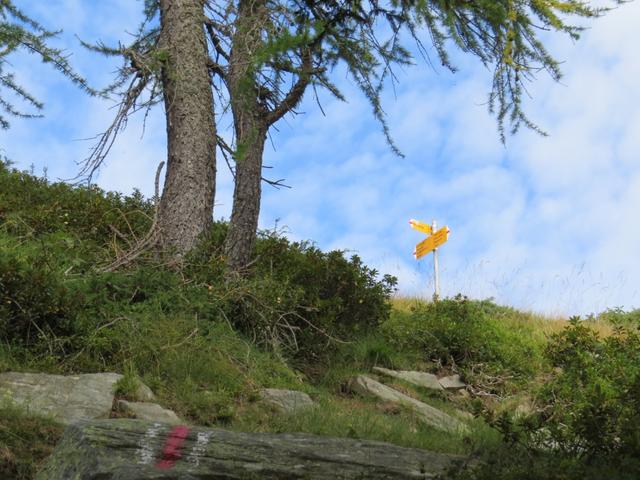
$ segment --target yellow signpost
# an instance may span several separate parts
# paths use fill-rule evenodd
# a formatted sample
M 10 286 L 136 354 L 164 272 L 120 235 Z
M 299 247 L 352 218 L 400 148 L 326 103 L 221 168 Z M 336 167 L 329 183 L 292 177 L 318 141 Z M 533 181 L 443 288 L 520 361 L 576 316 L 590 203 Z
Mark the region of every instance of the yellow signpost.
M 436 231 L 436 223 L 434 220 L 431 225 L 412 219 L 409 222 L 411 227 L 430 236 L 418 243 L 415 248 L 413 254 L 417 261 L 432 251 L 434 254 L 434 285 L 435 289 L 434 298 L 436 302 L 439 298 L 439 286 L 438 265 L 437 248 L 443 244 L 448 240 L 449 228 L 445 226 Z
M 448 239 L 449 230 L 447 227 L 443 227 L 432 235 L 417 244 L 414 251 L 414 258 L 419 259 L 431 252 L 436 250 L 439 246 L 445 243 Z
M 410 219 L 409 222 L 410 226 L 416 230 L 417 230 L 428 235 L 432 234 L 432 229 L 430 225 L 419 221 L 414 219 Z

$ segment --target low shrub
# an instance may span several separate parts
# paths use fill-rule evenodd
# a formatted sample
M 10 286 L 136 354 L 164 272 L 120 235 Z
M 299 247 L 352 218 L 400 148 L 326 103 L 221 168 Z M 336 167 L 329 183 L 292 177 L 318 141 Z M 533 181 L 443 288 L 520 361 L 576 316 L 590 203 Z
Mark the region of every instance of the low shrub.
M 415 350 L 421 352 L 425 360 L 432 361 L 444 366 L 458 367 L 470 375 L 480 370 L 486 373 L 508 373 L 525 377 L 534 374 L 540 363 L 540 346 L 531 340 L 531 336 L 520 334 L 511 324 L 501 319 L 506 310 L 489 301 L 473 301 L 459 295 L 453 298 L 446 299 L 433 303 L 417 305 L 410 311 L 396 311 L 393 316 L 382 324 L 381 330 L 396 348 L 402 350 Z
M 564 452 L 589 460 L 606 456 L 640 458 L 640 338 L 638 326 L 619 325 L 609 337 L 601 338 L 575 316 L 564 331 L 552 337 L 546 353 L 557 369 L 556 374 L 543 386 L 538 399 L 544 406 L 540 421 L 548 429 L 551 440 Z
M 153 205 L 136 192 L 128 197 L 98 189 L 55 183 L 10 168 L 6 162 L 0 162 L 0 295 L 2 299 L 0 333 L 4 340 L 33 344 L 41 337 L 46 337 L 49 354 L 70 355 L 82 342 L 77 340 L 123 316 L 147 312 L 153 315 L 194 315 L 204 322 L 229 322 L 258 344 L 305 363 L 327 357 L 338 342 L 375 328 L 390 313 L 388 300 L 396 281 L 388 275 L 378 279 L 378 272 L 369 268 L 355 255 L 348 259 L 339 251 L 324 253 L 308 242 L 293 242 L 273 232 L 260 232 L 255 248 L 252 266 L 243 278 L 225 279 L 223 245 L 228 226 L 225 222 L 215 222 L 203 237 L 200 246 L 190 253 L 180 267 L 168 268 L 150 251 L 125 269 L 114 273 L 100 273 L 98 268 L 126 250 L 147 232 L 153 215 Z M 111 356 L 111 347 L 105 339 L 103 357 Z
M 640 469 L 640 334 L 637 326 L 618 325 L 611 335 L 602 338 L 585 322 L 574 316 L 565 329 L 551 337 L 544 355 L 556 367 L 539 387 L 536 397 L 536 411 L 529 415 L 517 418 L 504 411 L 499 417 L 488 420 L 503 433 L 504 443 L 496 452 L 485 452 L 482 467 L 472 472 L 466 472 L 461 478 L 506 480 L 511 479 L 627 479 L 636 479 Z
M 356 254 L 347 259 L 341 251 L 323 252 L 308 242 L 293 242 L 273 232 L 260 232 L 255 248 L 253 265 L 245 277 L 221 281 L 223 274 L 222 244 L 227 225 L 217 221 L 205 237 L 205 241 L 190 257 L 189 275 L 225 299 L 222 311 L 226 318 L 258 343 L 286 354 L 300 361 L 320 361 L 327 358 L 339 343 L 371 331 L 390 315 L 389 297 L 395 289 L 396 279 L 388 274 L 378 279 L 378 272 L 364 265 Z
M 0 255 L 0 339 L 7 343 L 18 343 L 25 346 L 32 346 L 45 340 L 49 337 L 65 336 L 73 332 L 71 321 L 80 309 L 81 303 L 79 297 L 65 285 L 61 275 L 51 269 L 46 257 L 39 255 L 31 257 L 22 257 L 2 251 Z
M 94 186 L 75 186 L 62 182 L 51 182 L 28 173 L 11 168 L 9 162 L 0 160 L 0 223 L 7 232 L 15 236 L 26 238 L 34 238 L 53 233 L 63 233 L 81 238 L 82 242 L 100 248 L 110 244 L 119 248 L 126 248 L 126 241 L 123 237 L 143 236 L 149 228 L 153 214 L 153 203 L 145 199 L 139 191 L 127 196 L 114 192 L 106 192 Z

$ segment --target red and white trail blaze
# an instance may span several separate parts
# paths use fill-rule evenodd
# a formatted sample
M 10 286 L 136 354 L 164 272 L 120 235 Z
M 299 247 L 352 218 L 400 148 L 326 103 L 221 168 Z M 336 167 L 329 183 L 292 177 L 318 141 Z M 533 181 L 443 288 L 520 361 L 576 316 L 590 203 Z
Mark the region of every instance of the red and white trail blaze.
M 138 464 L 149 465 L 154 465 L 155 468 L 165 470 L 173 468 L 178 461 L 182 460 L 189 464 L 188 470 L 199 465 L 201 457 L 205 454 L 207 446 L 210 440 L 211 432 L 197 432 L 194 444 L 190 450 L 186 452 L 183 451 L 184 445 L 191 430 L 186 426 L 182 425 L 173 427 L 170 431 L 167 431 L 168 426 L 158 423 L 154 423 L 147 430 L 139 443 L 137 452 L 138 456 Z M 158 447 L 158 441 L 165 438 L 161 451 Z
M 181 449 L 189 432 L 189 428 L 181 425 L 173 428 L 167 437 L 166 441 L 162 450 L 161 456 L 155 466 L 159 469 L 171 469 L 182 456 Z

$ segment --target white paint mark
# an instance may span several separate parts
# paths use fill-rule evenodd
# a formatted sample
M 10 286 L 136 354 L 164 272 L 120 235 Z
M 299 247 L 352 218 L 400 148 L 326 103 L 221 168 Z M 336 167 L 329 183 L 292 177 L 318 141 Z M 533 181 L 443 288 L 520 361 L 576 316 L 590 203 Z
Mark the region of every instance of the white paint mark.
M 155 459 L 153 441 L 158 435 L 162 429 L 162 423 L 155 423 L 150 427 L 148 428 L 144 436 L 140 441 L 137 451 L 139 457 L 138 462 L 140 464 L 151 464 Z
M 196 442 L 189 454 L 186 460 L 191 463 L 197 467 L 199 465 L 200 457 L 204 456 L 205 451 L 210 439 L 211 433 L 209 432 L 198 432 Z

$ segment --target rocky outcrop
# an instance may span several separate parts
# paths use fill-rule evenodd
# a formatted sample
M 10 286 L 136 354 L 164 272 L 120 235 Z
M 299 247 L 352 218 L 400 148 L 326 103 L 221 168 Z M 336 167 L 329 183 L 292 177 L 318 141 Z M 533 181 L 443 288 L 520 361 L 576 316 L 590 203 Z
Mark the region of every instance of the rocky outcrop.
M 298 391 L 267 388 L 260 391 L 260 397 L 262 402 L 270 406 L 283 413 L 295 413 L 314 406 L 315 405 L 311 398 L 306 393 Z
M 60 422 L 66 424 L 84 420 L 109 417 L 114 399 L 114 384 L 123 377 L 114 373 L 103 373 L 66 376 L 43 374 L 9 372 L 0 374 L 0 397 L 6 395 L 14 402 L 37 414 L 44 415 L 50 415 Z
M 140 381 L 138 381 L 137 386 L 133 395 L 134 399 L 139 402 L 154 402 L 156 399 L 155 395 L 149 387 Z
M 353 381 L 351 387 L 356 392 L 367 395 L 373 395 L 382 400 L 397 403 L 406 407 L 414 411 L 425 423 L 434 428 L 445 431 L 452 432 L 464 432 L 468 429 L 462 422 L 446 413 L 374 380 L 367 376 L 363 375 L 359 375 Z
M 439 378 L 439 382 L 442 387 L 447 390 L 456 390 L 466 388 L 467 385 L 462 381 L 460 375 L 456 374 L 450 376 Z
M 36 478 L 38 480 L 64 480 L 71 479 L 94 480 L 159 480 L 180 479 L 187 480 L 230 479 L 288 479 L 324 480 L 345 479 L 431 479 L 443 473 L 461 457 L 415 449 L 403 448 L 380 442 L 321 437 L 304 434 L 276 434 L 236 432 L 218 429 L 192 428 L 124 419 L 76 424 L 68 428 L 61 442 Z
M 444 390 L 440 383 L 437 376 L 429 373 L 416 371 L 400 371 L 392 370 L 380 367 L 373 367 L 374 371 L 391 377 L 400 379 L 417 386 L 435 390 Z
M 433 374 L 417 371 L 392 370 L 380 367 L 373 367 L 373 371 L 395 378 L 397 378 L 417 386 L 435 390 L 456 390 L 465 388 L 467 385 L 461 379 L 460 375 L 452 375 L 439 378 Z
M 143 402 L 132 402 L 124 400 L 117 400 L 117 410 L 122 413 L 130 417 L 142 420 L 164 423 L 175 425 L 184 423 L 172 410 L 166 409 L 155 403 Z

